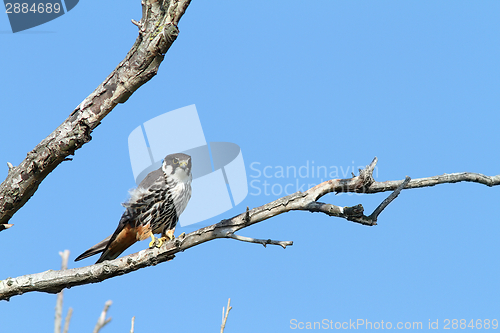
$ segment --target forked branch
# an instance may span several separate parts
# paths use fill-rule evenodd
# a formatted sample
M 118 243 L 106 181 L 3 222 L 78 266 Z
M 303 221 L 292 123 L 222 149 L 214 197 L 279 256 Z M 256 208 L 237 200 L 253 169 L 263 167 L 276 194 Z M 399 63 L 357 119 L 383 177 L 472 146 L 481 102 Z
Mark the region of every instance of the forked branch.
M 247 211 L 213 225 L 202 228 L 187 235 L 182 235 L 172 241 L 166 243 L 160 248 L 147 249 L 124 257 L 84 267 L 58 271 L 50 271 L 22 276 L 15 278 L 8 278 L 0 282 L 0 300 L 7 300 L 13 296 L 34 291 L 56 293 L 65 288 L 99 282 L 119 275 L 126 274 L 144 267 L 151 266 L 173 259 L 175 254 L 208 241 L 220 238 L 228 238 L 261 244 L 273 244 L 285 247 L 293 243 L 289 242 L 256 239 L 234 235 L 237 231 L 286 212 L 297 210 L 313 212 L 320 212 L 330 216 L 338 217 L 364 225 L 372 226 L 376 224 L 380 213 L 393 201 L 402 190 L 445 183 L 453 183 L 463 181 L 475 182 L 492 186 L 500 185 L 500 175 L 490 177 L 478 174 L 464 173 L 451 174 L 412 180 L 408 177 L 402 181 L 376 182 L 372 176 L 373 170 L 377 162 L 376 157 L 366 168 L 360 171 L 359 175 L 348 179 L 335 179 L 324 182 L 304 192 L 297 192 L 264 205 Z M 328 193 L 337 192 L 377 193 L 385 191 L 394 191 L 368 216 L 364 214 L 364 210 L 361 204 L 351 207 L 343 207 L 316 201 Z
M 113 301 L 109 300 L 107 301 L 106 302 L 104 308 L 100 315 L 96 324 L 94 328 L 93 333 L 98 333 L 103 327 L 109 323 L 112 319 L 111 317 L 107 317 L 107 313 L 109 309 L 109 308 L 112 304 L 112 302 Z
M 230 299 L 229 297 L 227 307 L 225 310 L 223 306 L 222 313 L 222 321 L 220 333 L 223 333 L 227 322 L 229 312 L 232 308 L 230 305 Z

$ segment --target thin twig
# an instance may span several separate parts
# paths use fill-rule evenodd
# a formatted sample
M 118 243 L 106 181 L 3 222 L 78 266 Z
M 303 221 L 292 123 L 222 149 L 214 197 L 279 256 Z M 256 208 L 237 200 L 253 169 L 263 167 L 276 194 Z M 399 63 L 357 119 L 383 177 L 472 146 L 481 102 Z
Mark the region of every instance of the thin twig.
M 62 316 L 63 300 L 63 292 L 62 290 L 58 293 L 57 298 L 55 310 L 55 319 L 54 332 L 57 333 L 61 333 Z M 59 252 L 60 257 L 61 255 L 62 262 L 61 266 L 61 270 L 65 270 L 67 269 L 67 265 L 70 252 L 69 250 L 64 250 L 63 252 Z
M 293 241 L 279 241 L 268 239 L 267 240 L 263 239 L 257 239 L 243 236 L 237 235 L 233 233 L 228 233 L 227 237 L 241 241 L 260 244 L 266 247 L 267 244 L 275 245 L 279 245 L 283 247 L 285 250 L 286 246 L 290 246 L 293 245 Z
M 131 328 L 130 333 L 134 333 L 135 317 L 136 316 L 133 316 L 131 322 Z
M 369 217 L 375 222 L 376 222 L 379 215 L 400 193 L 403 188 L 410 182 L 411 178 L 408 176 L 406 176 L 405 180 L 397 187 L 395 191 L 388 196 L 374 211 Z
M 228 300 L 227 308 L 225 314 L 224 313 L 224 306 L 223 309 L 223 315 L 221 328 L 220 333 L 223 333 L 224 331 L 228 316 L 229 312 L 232 308 L 230 305 L 230 297 Z
M 107 314 L 108 310 L 112 303 L 111 299 L 110 301 L 109 299 L 105 304 L 104 308 L 99 317 L 95 327 L 93 331 L 93 333 L 98 333 L 104 326 L 110 322 L 112 318 L 110 317 L 106 319 Z
M 70 307 L 68 311 L 67 315 L 65 319 L 63 333 L 68 333 L 69 328 L 69 324 L 72 316 L 73 311 L 74 310 Z

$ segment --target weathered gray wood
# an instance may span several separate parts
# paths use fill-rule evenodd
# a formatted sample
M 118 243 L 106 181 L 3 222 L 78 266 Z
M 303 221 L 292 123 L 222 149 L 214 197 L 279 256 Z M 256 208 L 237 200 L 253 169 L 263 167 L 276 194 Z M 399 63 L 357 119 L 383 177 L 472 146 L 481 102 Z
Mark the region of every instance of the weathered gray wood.
M 119 103 L 123 103 L 141 86 L 155 76 L 165 54 L 177 37 L 178 33 L 177 25 L 189 4 L 191 0 L 165 0 L 161 1 L 143 0 L 143 9 L 142 18 L 140 22 L 133 21 L 139 28 L 139 35 L 125 58 L 97 88 L 77 106 L 65 121 L 35 147 L 19 165 L 14 167 L 8 162 L 9 172 L 6 179 L 0 186 L 0 231 L 5 230 L 12 225 L 6 224 L 10 219 L 29 199 L 36 191 L 38 187 L 48 174 L 91 139 L 91 133 L 100 123 L 105 116 Z
M 411 180 L 407 177 L 404 181 L 376 182 L 372 176 L 373 170 L 377 162 L 376 157 L 369 166 L 360 171 L 360 175 L 347 179 L 335 179 L 324 182 L 304 192 L 298 192 L 245 212 L 216 224 L 202 228 L 187 235 L 181 235 L 176 239 L 166 243 L 160 248 L 147 249 L 121 258 L 89 266 L 67 270 L 49 271 L 12 278 L 8 278 L 0 282 L 0 300 L 7 300 L 13 296 L 34 291 L 53 293 L 57 293 L 63 289 L 75 286 L 99 282 L 119 275 L 126 274 L 144 267 L 151 266 L 173 259 L 175 254 L 208 241 L 220 238 L 228 238 L 265 245 L 279 245 L 285 247 L 294 244 L 290 241 L 280 241 L 256 239 L 235 235 L 237 231 L 275 216 L 294 210 L 300 210 L 325 213 L 330 216 L 339 217 L 361 224 L 371 226 L 376 224 L 378 215 L 399 193 L 403 189 L 407 189 L 463 181 L 475 182 L 491 186 L 500 185 L 500 175 L 491 177 L 478 174 L 461 173 Z M 371 215 L 365 216 L 361 204 L 351 207 L 342 207 L 316 201 L 329 192 L 355 192 L 374 193 L 395 190 Z

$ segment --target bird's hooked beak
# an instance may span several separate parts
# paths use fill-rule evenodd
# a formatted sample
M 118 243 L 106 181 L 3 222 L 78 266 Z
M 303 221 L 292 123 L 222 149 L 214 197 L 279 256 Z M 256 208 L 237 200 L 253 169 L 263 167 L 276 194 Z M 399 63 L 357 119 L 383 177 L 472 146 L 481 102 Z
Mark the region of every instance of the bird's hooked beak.
M 186 169 L 188 165 L 188 161 L 180 161 L 179 164 L 180 167 L 185 170 Z

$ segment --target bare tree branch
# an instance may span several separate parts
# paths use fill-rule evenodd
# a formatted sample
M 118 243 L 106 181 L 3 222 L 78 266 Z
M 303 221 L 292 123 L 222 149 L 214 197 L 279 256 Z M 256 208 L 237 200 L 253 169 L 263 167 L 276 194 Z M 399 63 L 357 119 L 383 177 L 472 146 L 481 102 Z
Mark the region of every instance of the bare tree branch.
M 65 319 L 63 333 L 68 333 L 69 328 L 69 324 L 72 316 L 73 311 L 74 310 L 70 307 L 68 311 L 67 315 Z
M 131 322 L 131 328 L 130 333 L 134 333 L 135 317 L 136 316 L 133 316 Z
M 478 174 L 460 173 L 413 180 L 406 179 L 403 181 L 375 182 L 372 175 L 377 159 L 375 158 L 365 169 L 360 170 L 360 174 L 349 179 L 337 179 L 326 181 L 304 192 L 298 192 L 253 209 L 213 225 L 202 228 L 187 235 L 182 235 L 172 241 L 167 242 L 160 248 L 147 249 L 130 255 L 101 263 L 84 267 L 58 271 L 49 271 L 21 276 L 16 278 L 8 278 L 0 282 L 0 300 L 7 300 L 13 296 L 33 291 L 55 293 L 69 287 L 99 282 L 117 276 L 173 259 L 175 254 L 208 241 L 220 238 L 232 238 L 241 240 L 242 236 L 235 237 L 234 233 L 241 229 L 268 219 L 280 214 L 295 210 L 314 212 L 320 212 L 330 216 L 340 217 L 350 221 L 370 226 L 375 225 L 379 214 L 399 193 L 403 189 L 431 186 L 448 182 L 471 181 L 492 186 L 500 184 L 500 175 L 491 177 Z M 385 191 L 395 191 L 369 216 L 364 215 L 364 210 L 361 204 L 351 207 L 342 207 L 316 201 L 321 197 L 332 192 L 348 192 L 375 193 Z M 262 244 L 261 240 L 256 242 Z
M 58 293 L 57 298 L 55 312 L 55 322 L 54 333 L 61 333 L 62 312 L 63 304 L 63 290 L 62 290 Z M 61 270 L 66 270 L 70 252 L 69 250 L 65 250 L 64 252 L 59 252 L 60 257 L 61 255 L 62 262 L 61 266 Z
M 36 191 L 38 187 L 48 174 L 91 139 L 91 133 L 100 123 L 105 116 L 119 103 L 123 103 L 141 86 L 155 76 L 165 54 L 177 37 L 179 31 L 177 26 L 191 0 L 142 0 L 142 19 L 135 24 L 139 27 L 139 35 L 125 58 L 105 80 L 98 86 L 94 92 L 84 99 L 61 125 L 37 145 L 17 167 L 8 162 L 9 172 L 6 179 L 0 186 L 0 232 L 11 226 L 6 223 L 29 199 Z
M 283 247 L 283 248 L 287 248 L 285 247 L 293 245 L 293 241 L 279 241 L 268 239 L 267 240 L 263 239 L 257 239 L 238 235 L 231 233 L 229 233 L 226 237 L 246 242 L 255 243 L 263 245 L 265 248 L 268 244 L 275 245 L 279 245 Z
M 229 297 L 227 307 L 225 312 L 225 310 L 223 306 L 222 313 L 222 323 L 220 333 L 223 333 L 224 331 L 228 316 L 229 312 L 232 308 L 230 305 L 230 299 Z
M 407 176 L 406 176 L 405 180 L 397 187 L 395 191 L 388 196 L 374 211 L 369 217 L 375 224 L 376 222 L 378 217 L 383 210 L 398 196 L 403 188 L 410 182 L 411 178 Z
M 112 304 L 112 300 L 108 300 L 105 304 L 104 308 L 100 316 L 99 317 L 95 327 L 94 328 L 93 333 L 97 333 L 106 325 L 110 322 L 112 318 L 111 317 L 107 318 L 106 318 L 109 308 Z

